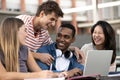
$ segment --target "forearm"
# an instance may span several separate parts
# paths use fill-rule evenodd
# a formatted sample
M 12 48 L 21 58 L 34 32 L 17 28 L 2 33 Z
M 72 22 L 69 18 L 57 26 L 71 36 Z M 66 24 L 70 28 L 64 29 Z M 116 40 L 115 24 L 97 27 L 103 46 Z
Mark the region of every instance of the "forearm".
M 35 72 L 41 71 L 40 67 L 39 67 L 35 61 L 35 59 L 34 59 L 32 54 L 29 54 L 28 57 L 27 64 L 30 70 L 30 71 Z
M 34 59 L 36 59 L 41 61 L 42 57 L 43 57 L 42 54 L 34 52 L 29 52 L 32 53 Z
M 26 73 L 12 72 L 5 72 L 1 74 L 0 75 L 0 80 L 23 80 L 29 78 L 36 78 L 37 74 L 35 73 Z
M 29 70 L 32 72 L 37 72 L 41 71 L 41 68 L 36 64 L 38 63 L 35 63 L 29 62 L 28 65 Z
M 32 51 L 29 52 L 33 55 L 34 59 L 39 59 L 38 56 L 38 54 L 34 52 L 30 52 Z M 40 55 L 40 54 L 39 53 L 39 55 Z
M 77 75 L 82 75 L 82 71 L 78 68 L 74 68 L 74 69 L 67 71 L 68 75 L 68 77 L 71 77 Z
M 32 78 L 46 78 L 57 77 L 56 74 L 55 75 L 52 71 L 44 70 L 45 71 L 35 72 L 29 73 L 15 72 L 0 72 L 0 80 L 20 80 Z

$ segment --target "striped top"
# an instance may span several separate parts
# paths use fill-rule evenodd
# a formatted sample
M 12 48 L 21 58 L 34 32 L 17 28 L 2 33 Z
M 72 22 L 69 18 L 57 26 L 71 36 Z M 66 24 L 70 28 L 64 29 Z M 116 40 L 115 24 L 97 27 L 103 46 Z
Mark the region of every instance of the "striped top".
M 34 16 L 24 15 L 20 15 L 15 18 L 18 18 L 22 20 L 23 20 L 24 24 L 25 22 L 26 31 L 27 29 L 26 33 L 27 31 L 26 41 L 25 39 L 26 44 L 30 50 L 36 52 L 36 50 L 40 47 L 44 45 L 47 45 L 52 43 L 52 40 L 48 32 L 48 30 L 45 30 L 41 29 L 40 32 L 36 38 L 34 35 L 34 31 L 33 26 L 34 28 L 33 23 Z

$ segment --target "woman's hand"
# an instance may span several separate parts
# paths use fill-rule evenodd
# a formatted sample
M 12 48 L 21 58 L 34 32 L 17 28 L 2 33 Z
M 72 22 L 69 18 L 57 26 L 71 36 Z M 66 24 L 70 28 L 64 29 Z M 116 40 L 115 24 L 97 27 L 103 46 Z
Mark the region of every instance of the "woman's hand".
M 44 70 L 42 71 L 41 71 L 37 73 L 40 78 L 55 78 L 59 76 L 53 72 L 49 70 Z

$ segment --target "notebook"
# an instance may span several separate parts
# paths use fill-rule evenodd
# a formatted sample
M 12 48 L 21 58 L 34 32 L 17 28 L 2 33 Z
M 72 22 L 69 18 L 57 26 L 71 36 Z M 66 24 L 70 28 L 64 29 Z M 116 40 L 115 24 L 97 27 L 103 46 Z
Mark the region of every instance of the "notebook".
M 65 80 L 65 78 L 63 77 L 59 78 L 36 78 L 24 79 L 25 80 Z
M 93 74 L 94 75 L 98 75 L 96 74 L 103 76 L 108 76 L 110 65 L 112 57 L 113 51 L 111 50 L 90 50 L 87 52 L 86 59 L 84 67 L 83 76 L 89 75 Z

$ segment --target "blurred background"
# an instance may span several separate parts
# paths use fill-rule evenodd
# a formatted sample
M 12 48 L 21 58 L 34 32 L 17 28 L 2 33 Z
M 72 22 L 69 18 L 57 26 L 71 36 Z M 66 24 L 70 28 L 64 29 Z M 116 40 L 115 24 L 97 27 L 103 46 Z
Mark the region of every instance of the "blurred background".
M 112 26 L 114 29 L 116 33 L 117 51 L 117 55 L 119 58 L 120 54 L 120 0 L 53 0 L 55 1 L 59 4 L 62 9 L 64 13 L 64 17 L 58 20 L 56 27 L 51 28 L 49 29 L 49 33 L 50 33 L 53 40 L 55 41 L 55 34 L 61 22 L 69 22 L 73 24 L 76 28 L 77 32 L 76 41 L 71 45 L 74 45 L 80 48 L 83 44 L 91 42 L 90 29 L 91 27 L 96 21 L 101 20 L 105 20 L 109 22 Z M 16 16 L 20 14 L 25 14 L 34 15 L 37 9 L 38 5 L 39 5 L 43 2 L 48 1 L 46 0 L 0 0 L 0 23 L 5 17 L 12 16 Z

